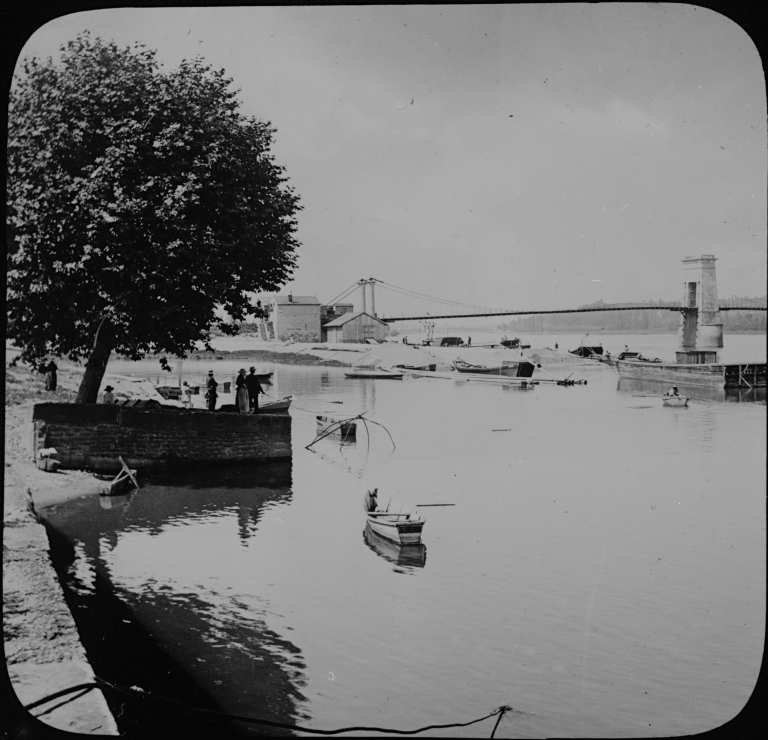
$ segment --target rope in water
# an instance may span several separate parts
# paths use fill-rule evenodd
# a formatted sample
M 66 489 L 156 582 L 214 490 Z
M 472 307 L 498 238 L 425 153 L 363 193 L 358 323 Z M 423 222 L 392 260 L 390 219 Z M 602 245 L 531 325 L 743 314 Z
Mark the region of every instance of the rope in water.
M 138 695 L 177 706 L 187 711 L 212 717 L 241 721 L 299 731 L 313 734 L 330 735 L 351 732 L 375 732 L 391 734 L 408 735 L 417 734 L 428 730 L 466 727 L 496 716 L 497 720 L 490 737 L 493 738 L 503 716 L 507 711 L 514 711 L 511 706 L 503 705 L 483 717 L 465 722 L 430 725 L 412 730 L 406 730 L 368 726 L 355 726 L 329 730 L 311 728 L 291 723 L 233 714 L 191 706 L 178 701 L 149 692 L 137 686 L 133 686 L 129 688 L 95 677 L 95 681 L 76 685 L 54 693 L 30 704 L 24 705 L 25 709 L 29 710 L 76 691 L 108 688 L 121 694 L 134 697 Z

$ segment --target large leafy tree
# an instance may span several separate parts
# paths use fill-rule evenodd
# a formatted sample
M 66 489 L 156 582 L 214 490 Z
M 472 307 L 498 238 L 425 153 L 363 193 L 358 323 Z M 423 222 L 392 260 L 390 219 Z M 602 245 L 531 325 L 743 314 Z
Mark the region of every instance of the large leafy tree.
M 276 290 L 287 281 L 295 266 L 298 199 L 270 152 L 274 130 L 266 123 L 243 116 L 230 80 L 198 58 L 183 62 L 175 71 L 163 71 L 152 52 L 140 45 L 125 48 L 82 34 L 62 48 L 60 61 L 25 60 L 10 93 L 8 153 L 8 277 L 7 286 L 8 336 L 22 348 L 21 359 L 39 365 L 49 354 L 87 361 L 77 402 L 94 403 L 112 351 L 138 360 L 154 351 L 183 357 L 200 342 L 207 343 L 213 326 L 233 330 L 216 317 L 219 306 L 238 322 L 260 311 L 248 294 Z

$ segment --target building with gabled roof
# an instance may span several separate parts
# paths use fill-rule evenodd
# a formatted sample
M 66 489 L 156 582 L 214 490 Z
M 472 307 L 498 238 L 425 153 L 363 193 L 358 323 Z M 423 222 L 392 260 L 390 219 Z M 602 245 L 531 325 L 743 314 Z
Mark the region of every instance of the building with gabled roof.
M 324 325 L 323 329 L 329 343 L 366 343 L 369 339 L 379 342 L 383 342 L 389 328 L 386 323 L 365 312 L 356 312 L 352 313 L 345 313 Z
M 283 341 L 291 340 L 309 342 L 319 342 L 321 338 L 321 303 L 315 296 L 296 296 L 289 294 L 274 296 L 269 303 L 270 311 L 270 319 L 274 338 Z

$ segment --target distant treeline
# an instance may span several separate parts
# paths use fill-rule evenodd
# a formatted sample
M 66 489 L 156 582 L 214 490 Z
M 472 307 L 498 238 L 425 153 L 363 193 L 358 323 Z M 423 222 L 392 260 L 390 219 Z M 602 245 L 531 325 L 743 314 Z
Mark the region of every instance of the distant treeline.
M 624 310 L 616 311 L 537 315 L 525 316 L 497 325 L 498 330 L 506 332 L 521 333 L 525 332 L 534 333 L 555 331 L 570 332 L 601 330 L 613 332 L 650 331 L 677 331 L 680 319 L 679 313 L 666 310 Z M 767 322 L 766 311 L 722 311 L 723 330 L 733 332 L 744 331 L 766 332 Z M 760 298 L 731 298 L 719 301 L 721 306 L 729 304 L 746 305 L 753 303 L 765 305 L 766 297 Z M 680 305 L 680 301 L 661 300 L 642 302 L 634 305 L 650 306 L 659 306 Z M 584 309 L 611 305 L 601 301 L 579 307 Z

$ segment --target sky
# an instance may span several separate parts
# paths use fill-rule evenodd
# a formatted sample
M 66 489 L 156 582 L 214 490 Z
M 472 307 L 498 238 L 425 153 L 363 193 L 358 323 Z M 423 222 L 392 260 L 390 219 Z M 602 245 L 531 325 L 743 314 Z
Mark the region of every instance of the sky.
M 245 114 L 270 122 L 276 130 L 273 152 L 300 198 L 298 268 L 283 291 L 331 302 L 362 279 L 377 278 L 376 314 L 390 316 L 472 312 L 477 307 L 505 310 L 564 309 L 589 303 L 682 297 L 682 257 L 715 254 L 720 296 L 766 294 L 766 134 L 766 87 L 760 55 L 748 33 L 728 17 L 696 5 L 644 3 L 368 6 L 125 8 L 78 12 L 48 22 L 30 37 L 20 56 L 56 57 L 59 47 L 82 30 L 125 45 L 141 40 L 169 70 L 197 54 L 232 78 Z M 345 299 L 363 309 L 359 289 Z M 441 299 L 452 305 L 405 295 L 403 291 Z

